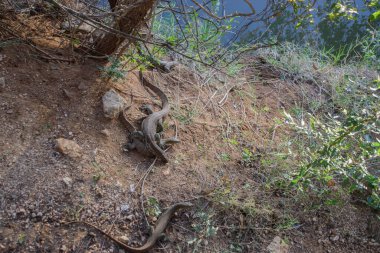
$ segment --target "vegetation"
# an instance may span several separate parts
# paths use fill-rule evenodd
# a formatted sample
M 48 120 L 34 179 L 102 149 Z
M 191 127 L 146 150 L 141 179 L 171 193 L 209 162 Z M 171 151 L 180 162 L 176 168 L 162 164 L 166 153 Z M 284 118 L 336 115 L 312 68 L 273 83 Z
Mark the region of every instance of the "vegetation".
M 272 63 L 291 72 L 302 76 L 305 80 L 311 77 L 315 80 L 322 79 L 327 80 L 327 86 L 323 87 L 331 91 L 331 99 L 329 103 L 316 103 L 310 100 L 309 109 L 297 109 L 291 113 L 285 112 L 286 122 L 297 132 L 297 138 L 291 140 L 292 155 L 290 159 L 296 159 L 301 163 L 298 170 L 291 172 L 287 171 L 286 175 L 291 187 L 295 186 L 300 190 L 308 192 L 314 192 L 321 197 L 331 195 L 335 192 L 359 193 L 360 200 L 366 203 L 374 209 L 379 209 L 379 190 L 380 182 L 378 168 L 380 150 L 379 137 L 380 122 L 379 99 L 379 77 L 376 71 L 379 67 L 379 47 L 378 32 L 374 31 L 374 37 L 364 37 L 361 41 L 349 46 L 350 50 L 339 50 L 336 55 L 332 55 L 330 51 L 316 51 L 309 48 L 295 47 L 289 44 L 263 52 L 265 56 L 282 55 L 276 60 L 272 59 Z M 335 199 L 325 198 L 329 204 L 341 202 L 338 195 Z M 321 75 L 320 68 L 331 73 Z
M 380 21 L 379 0 L 364 1 L 363 10 L 359 10 L 351 1 L 327 0 L 324 4 L 316 6 L 313 0 L 292 0 L 268 1 L 265 11 L 259 11 L 244 0 L 246 12 L 226 12 L 222 1 L 212 0 L 206 4 L 194 0 L 187 10 L 177 1 L 141 1 L 129 9 L 122 5 L 128 1 L 109 1 L 112 11 L 98 13 L 99 9 L 89 7 L 96 14 L 82 15 L 56 1 L 47 1 L 59 9 L 106 31 L 105 35 L 95 43 L 90 43 L 87 38 L 69 38 L 76 41 L 75 49 L 91 49 L 92 56 L 107 59 L 107 65 L 100 68 L 104 78 L 114 81 L 126 78 L 127 73 L 135 69 L 143 70 L 156 68 L 162 59 L 180 61 L 198 78 L 217 83 L 206 87 L 226 93 L 221 102 L 232 92 L 233 108 L 240 114 L 238 100 L 250 100 L 250 115 L 264 114 L 268 115 L 265 127 L 257 126 L 250 128 L 251 132 L 258 129 L 269 136 L 260 147 L 246 141 L 243 120 L 235 118 L 237 122 L 231 122 L 226 111 L 226 129 L 221 130 L 221 142 L 215 145 L 216 141 L 211 144 L 216 151 L 216 164 L 225 166 L 215 173 L 215 183 L 200 196 L 195 197 L 199 203 L 211 208 L 199 208 L 193 213 L 190 232 L 185 244 L 194 252 L 200 252 L 221 233 L 230 239 L 226 252 L 244 252 L 244 244 L 240 243 L 244 233 L 248 234 L 253 238 L 256 230 L 282 232 L 300 227 L 301 221 L 284 202 L 288 201 L 306 210 L 364 203 L 369 210 L 378 212 L 380 207 L 380 31 L 377 26 Z M 254 69 L 250 59 L 258 60 L 260 66 L 275 77 L 276 81 L 294 85 L 303 93 L 301 103 L 296 102 L 290 107 L 273 116 L 276 112 L 269 106 L 255 104 L 256 97 L 253 92 L 242 91 L 245 86 L 254 85 L 255 81 L 270 82 L 254 71 L 252 79 L 240 81 L 239 77 Z M 204 102 L 199 91 L 197 102 L 187 106 L 173 106 L 171 116 L 176 119 L 183 129 L 191 128 L 196 123 L 196 118 L 205 112 L 210 101 Z M 161 213 L 159 198 L 151 196 L 146 199 L 144 209 L 146 216 L 156 219 Z M 93 185 L 101 185 L 106 179 L 106 175 L 99 165 L 94 163 Z M 193 138 L 196 151 L 199 159 L 206 157 L 209 147 Z M 29 40 L 20 38 L 0 42 L 0 49 L 9 45 Z M 68 211 L 74 219 L 79 219 L 83 206 Z M 242 178 L 237 178 L 229 174 L 230 165 L 237 167 Z M 148 32 L 139 30 L 142 21 L 151 22 Z M 306 86 L 318 91 L 318 98 L 303 90 Z M 27 240 L 25 234 L 19 234 L 17 241 L 22 246 Z M 183 152 L 175 162 L 173 171 L 187 153 Z M 310 30 L 320 30 L 319 34 L 308 37 Z M 280 196 L 283 202 L 275 203 L 274 198 Z M 223 103 L 218 102 L 219 108 L 215 109 L 223 110 Z M 170 178 L 170 169 L 163 174 Z M 265 27 L 255 27 L 262 22 Z M 279 127 L 283 133 L 276 135 Z

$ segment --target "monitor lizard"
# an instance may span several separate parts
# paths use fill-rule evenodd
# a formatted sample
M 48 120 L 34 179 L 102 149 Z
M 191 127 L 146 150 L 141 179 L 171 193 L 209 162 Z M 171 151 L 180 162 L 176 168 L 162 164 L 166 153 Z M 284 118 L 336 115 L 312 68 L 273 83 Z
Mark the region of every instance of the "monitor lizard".
M 82 224 L 90 227 L 96 230 L 110 239 L 119 245 L 123 249 L 127 252 L 136 253 L 141 253 L 148 252 L 152 248 L 153 248 L 157 241 L 164 236 L 164 232 L 169 222 L 171 217 L 175 211 L 181 208 L 191 207 L 193 205 L 188 202 L 181 202 L 173 205 L 168 208 L 159 218 L 153 231 L 151 235 L 142 247 L 131 247 L 124 243 L 118 240 L 96 226 L 86 222 L 82 221 L 74 221 L 66 223 L 66 225 L 75 224 Z
M 138 76 L 142 79 L 143 84 L 156 93 L 160 98 L 162 102 L 162 108 L 160 111 L 154 112 L 148 115 L 142 122 L 141 127 L 141 131 L 135 131 L 130 134 L 129 139 L 130 140 L 126 147 L 130 150 L 136 149 L 139 152 L 145 155 L 153 155 L 157 157 L 167 164 L 168 159 L 164 151 L 157 143 L 157 127 L 159 123 L 162 118 L 168 115 L 170 108 L 169 102 L 167 97 L 163 91 L 154 85 L 144 77 L 142 71 L 140 71 Z

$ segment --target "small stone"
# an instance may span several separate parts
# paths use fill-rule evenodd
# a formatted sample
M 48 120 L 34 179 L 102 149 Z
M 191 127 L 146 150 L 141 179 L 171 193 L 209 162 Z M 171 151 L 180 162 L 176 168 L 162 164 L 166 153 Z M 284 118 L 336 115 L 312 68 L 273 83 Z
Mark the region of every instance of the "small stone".
M 333 241 L 338 241 L 339 239 L 339 235 L 337 235 L 333 237 L 330 239 Z
M 169 176 L 170 174 L 170 168 L 165 168 L 167 169 L 163 170 L 163 174 L 166 176 Z
M 72 186 L 73 180 L 72 179 L 68 177 L 64 177 L 62 180 L 67 187 L 71 188 Z
M 63 252 L 68 252 L 68 248 L 64 245 L 63 244 L 60 248 L 60 251 Z
M 75 98 L 75 93 L 66 89 L 63 89 L 63 90 L 65 97 L 71 100 Z
M 105 129 L 101 130 L 101 132 L 104 136 L 109 137 L 110 135 L 110 131 L 108 129 Z
M 57 70 L 60 68 L 58 66 L 54 64 L 50 64 L 50 69 L 53 70 Z
M 43 215 L 43 213 L 42 212 L 38 212 L 36 216 L 37 218 L 41 218 Z
M 317 220 L 317 217 L 313 217 L 312 220 L 314 222 L 318 221 Z
M 153 222 L 157 221 L 157 217 L 153 217 L 152 220 Z
M 85 83 L 81 82 L 78 86 L 78 89 L 82 91 L 89 89 L 88 88 L 88 87 Z
M 130 208 L 129 204 L 122 204 L 120 207 L 121 212 L 128 212 L 129 208 Z
M 380 243 L 374 242 L 369 242 L 368 245 L 377 247 L 380 246 Z
M 17 213 L 17 214 L 21 215 L 25 215 L 26 214 L 26 210 L 24 208 L 20 208 Z
M 132 214 L 130 216 L 129 214 L 126 218 L 127 220 L 132 221 L 133 220 L 135 216 Z
M 272 253 L 287 253 L 289 250 L 289 245 L 284 242 L 279 236 L 276 236 L 269 245 L 268 244 L 267 250 Z
M 105 93 L 102 98 L 104 115 L 108 118 L 116 118 L 118 117 L 120 112 L 126 107 L 126 103 L 125 99 L 118 94 L 114 89 L 111 89 Z
M 11 109 L 10 109 L 5 112 L 8 114 L 13 114 L 14 111 Z
M 120 236 L 119 239 L 121 242 L 128 243 L 129 242 L 129 238 L 128 237 L 124 235 L 125 236 Z
M 58 138 L 57 140 L 56 138 L 56 150 L 61 153 L 65 155 L 67 155 L 72 158 L 77 158 L 82 157 L 82 148 L 74 141 L 62 138 Z

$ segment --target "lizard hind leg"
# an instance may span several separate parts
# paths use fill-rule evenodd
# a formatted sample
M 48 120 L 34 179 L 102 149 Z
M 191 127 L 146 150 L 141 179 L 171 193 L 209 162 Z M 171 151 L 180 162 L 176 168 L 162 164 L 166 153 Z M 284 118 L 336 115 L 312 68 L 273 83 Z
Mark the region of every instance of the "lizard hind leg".
M 141 141 L 142 143 L 144 139 L 144 135 L 143 132 L 139 131 L 135 131 L 131 133 L 130 134 L 128 137 L 128 143 L 124 146 L 129 150 L 131 150 L 138 149 L 141 144 Z

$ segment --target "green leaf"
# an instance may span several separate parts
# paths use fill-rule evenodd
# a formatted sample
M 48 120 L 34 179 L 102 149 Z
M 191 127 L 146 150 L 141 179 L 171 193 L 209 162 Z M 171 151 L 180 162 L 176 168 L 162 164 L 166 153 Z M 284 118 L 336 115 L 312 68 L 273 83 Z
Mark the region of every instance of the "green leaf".
M 369 16 L 369 21 L 372 22 L 378 20 L 380 17 L 380 10 L 377 11 L 373 13 Z

